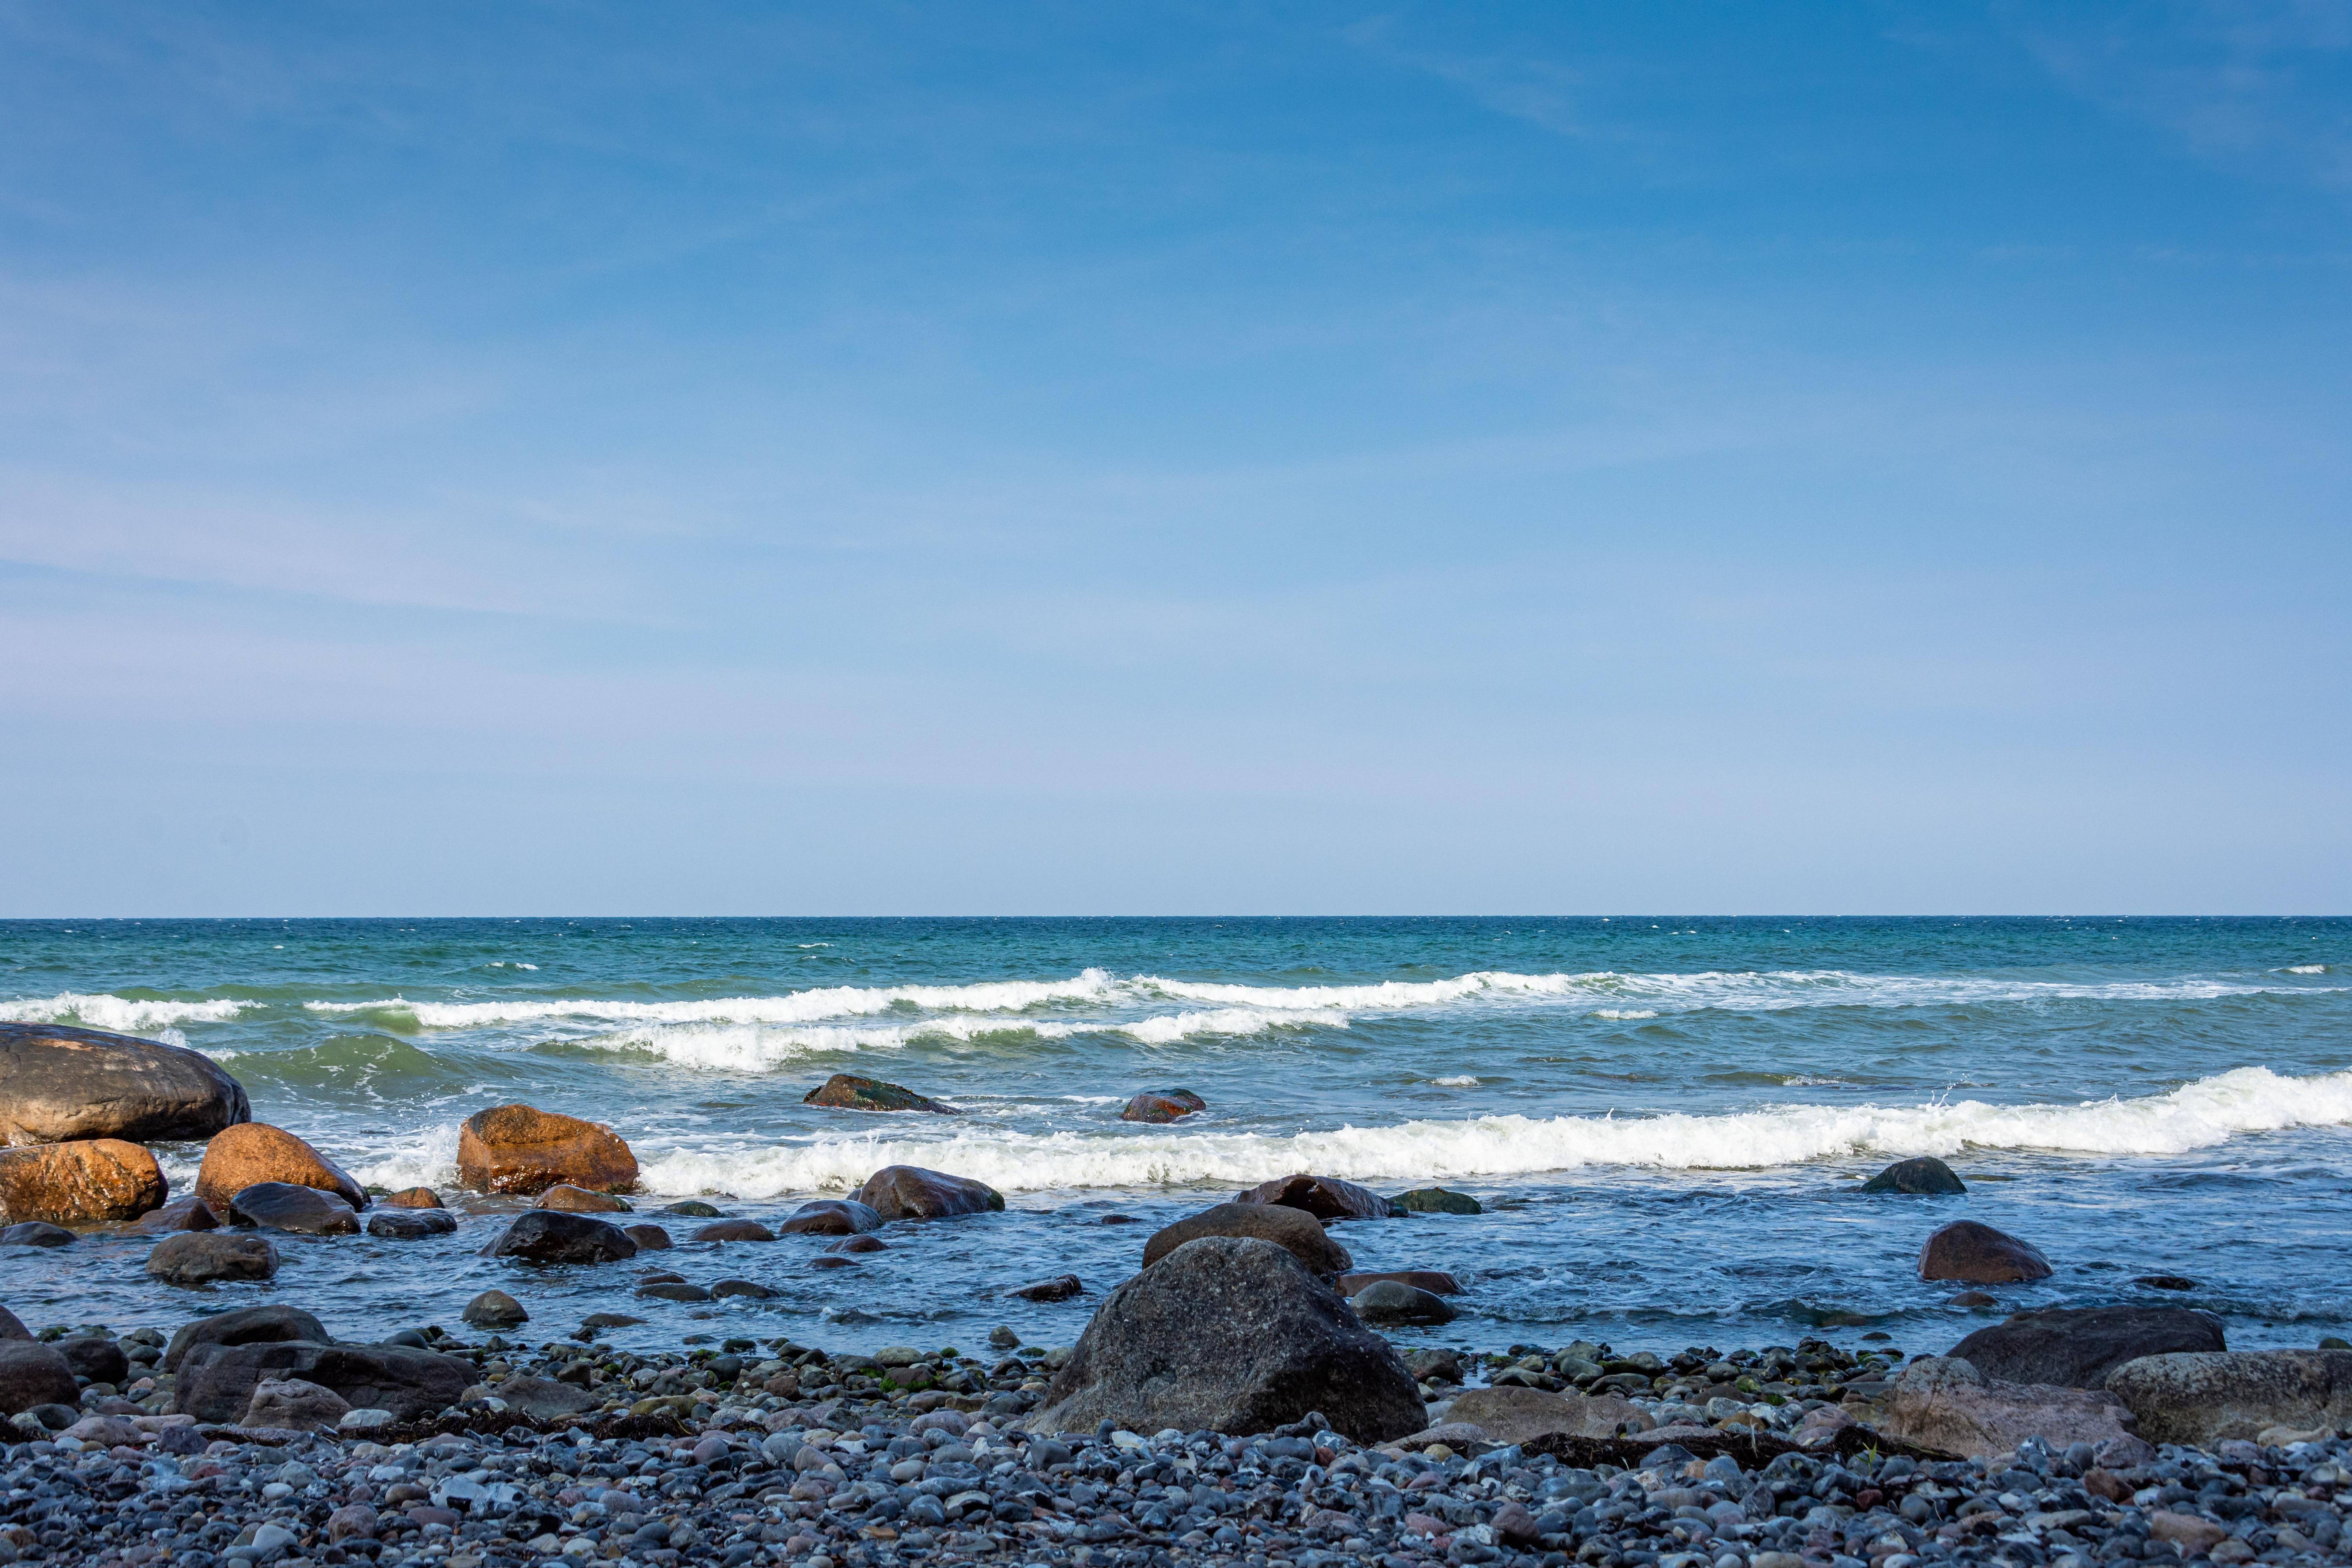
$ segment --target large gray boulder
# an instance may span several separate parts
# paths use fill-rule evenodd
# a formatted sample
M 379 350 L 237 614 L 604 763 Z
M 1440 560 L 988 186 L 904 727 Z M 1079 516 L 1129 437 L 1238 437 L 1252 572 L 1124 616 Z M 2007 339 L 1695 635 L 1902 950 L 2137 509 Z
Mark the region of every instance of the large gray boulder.
M 2020 1384 L 1988 1378 L 1969 1362 L 1948 1357 L 1921 1359 L 1909 1364 L 1885 1396 L 1871 1423 L 1877 1430 L 1910 1443 L 1971 1458 L 2011 1452 L 2027 1437 L 2039 1437 L 2054 1452 L 2084 1440 L 2108 1453 L 2149 1452 L 2135 1439 L 2133 1413 L 2113 1392 L 2035 1384 Z
M 1271 1242 L 1290 1251 L 1309 1271 L 1320 1276 L 1338 1276 L 1353 1268 L 1353 1258 L 1347 1249 L 1328 1236 L 1321 1223 L 1303 1211 L 1290 1206 L 1226 1203 L 1182 1218 L 1157 1232 L 1147 1242 L 1142 1260 L 1148 1268 L 1185 1244 L 1209 1237 L 1242 1237 Z
M 2126 1363 L 2108 1373 L 2105 1387 L 2137 1416 L 2141 1435 L 2152 1442 L 2207 1445 L 2232 1438 L 2254 1439 L 2272 1426 L 2301 1431 L 2352 1426 L 2352 1351 L 2268 1351 L 2149 1355 Z
M 472 1363 L 404 1346 L 331 1344 L 293 1341 L 227 1346 L 210 1342 L 191 1347 L 181 1363 L 175 1393 L 176 1408 L 202 1422 L 236 1423 L 251 1405 L 257 1387 L 266 1380 L 295 1379 L 331 1390 L 353 1408 L 383 1408 L 404 1422 L 433 1415 L 453 1405 L 480 1374 Z
M 184 1231 L 165 1237 L 150 1252 L 144 1265 L 147 1274 L 167 1284 L 201 1289 L 221 1281 L 270 1279 L 279 1266 L 280 1258 L 270 1240 L 263 1236 L 207 1231 Z
M 513 1258 L 538 1263 L 595 1263 L 622 1260 L 637 1255 L 638 1243 L 619 1226 L 592 1216 L 552 1210 L 530 1210 L 520 1215 L 483 1250 L 485 1256 Z
M 2143 1356 L 2173 1352 L 2210 1352 L 2226 1350 L 2222 1321 L 2210 1313 L 2179 1307 L 2112 1306 L 2024 1311 L 1968 1335 L 1947 1354 L 1970 1363 L 1987 1377 L 2011 1383 L 2098 1389 L 2114 1368 Z
M 328 1342 L 332 1339 L 319 1319 L 301 1309 L 274 1304 L 234 1310 L 201 1318 L 183 1326 L 171 1340 L 161 1363 L 163 1372 L 177 1373 L 184 1358 L 198 1345 L 235 1346 L 254 1343 L 294 1342 Z
M 1092 1432 L 1103 1419 L 1139 1432 L 1207 1429 L 1238 1436 L 1262 1433 L 1319 1411 L 1337 1431 L 1364 1444 L 1390 1440 L 1422 1428 L 1426 1416 L 1415 1383 L 1390 1342 L 1363 1324 L 1338 1294 L 1278 1244 L 1247 1237 L 1212 1237 L 1187 1242 L 1113 1291 L 1096 1314 L 1026 1426 L 1037 1433 Z
M 0 1143 L 32 1144 L 113 1138 L 135 1143 L 206 1140 L 226 1128 L 250 1120 L 249 1102 L 242 1087 L 209 1058 L 185 1047 L 101 1031 L 40 1024 L 0 1023 Z

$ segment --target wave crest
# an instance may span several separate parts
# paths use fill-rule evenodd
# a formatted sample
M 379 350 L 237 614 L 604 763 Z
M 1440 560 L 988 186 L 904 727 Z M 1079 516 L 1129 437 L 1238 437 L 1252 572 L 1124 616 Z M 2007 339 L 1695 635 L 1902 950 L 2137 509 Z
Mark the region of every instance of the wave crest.
M 252 1004 L 233 1000 L 194 1002 L 129 999 L 107 994 L 66 993 L 45 998 L 0 1002 L 0 1021 L 71 1025 L 118 1033 L 151 1032 L 190 1022 L 220 1022 L 236 1017 Z

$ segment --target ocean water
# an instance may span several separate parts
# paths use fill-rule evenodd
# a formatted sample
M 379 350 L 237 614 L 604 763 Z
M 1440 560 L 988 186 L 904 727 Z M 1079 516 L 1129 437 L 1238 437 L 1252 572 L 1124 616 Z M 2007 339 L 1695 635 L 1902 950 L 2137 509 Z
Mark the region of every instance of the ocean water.
M 831 1347 L 976 1342 L 1000 1322 L 1038 1343 L 1068 1343 L 1157 1226 L 1265 1178 L 1310 1170 L 1392 1191 L 1436 1182 L 1480 1197 L 1490 1212 L 1339 1226 L 1360 1267 L 1450 1268 L 1465 1284 L 1458 1321 L 1424 1337 L 1485 1347 L 1586 1337 L 1659 1350 L 1885 1335 L 1905 1351 L 1935 1350 L 2019 1306 L 2162 1300 L 2221 1313 L 2235 1345 L 2308 1344 L 2352 1325 L 2352 921 L 2342 919 L 1622 919 L 560 920 L 15 922 L 0 924 L 0 1015 L 166 1037 L 212 1055 L 246 1085 L 257 1118 L 298 1131 L 373 1185 L 436 1184 L 469 1215 L 457 1237 L 419 1242 L 286 1237 L 277 1280 L 194 1294 L 146 1280 L 141 1243 L 92 1235 L 68 1250 L 0 1249 L 0 1300 L 30 1322 L 170 1323 L 262 1298 L 307 1305 L 349 1338 L 443 1321 L 492 1284 L 524 1300 L 538 1335 L 567 1332 L 586 1311 L 628 1310 L 648 1320 L 620 1342 L 780 1332 Z M 541 1269 L 476 1256 L 514 1203 L 456 1195 L 457 1125 L 476 1109 L 516 1100 L 610 1122 L 638 1152 L 648 1209 L 691 1195 L 770 1220 L 898 1162 L 981 1178 L 1006 1194 L 1007 1214 L 886 1230 L 888 1249 L 836 1271 L 808 1268 L 821 1238 L 683 1247 L 625 1266 Z M 1957 1217 L 1982 1220 L 2040 1245 L 2057 1274 L 1972 1308 L 1913 1269 L 1926 1234 Z M 807 1090 L 844 1069 L 909 1085 L 964 1114 L 875 1116 L 803 1106 Z M 1940 1154 L 1970 1184 L 1963 1198 L 1862 1197 L 1859 1181 L 1896 1157 Z M 773 1300 L 635 1301 L 635 1274 L 654 1267 L 770 1284 Z M 1209 1110 L 1166 1128 L 1118 1121 L 1129 1094 L 1178 1086 L 1204 1096 Z M 1031 1305 L 1006 1289 L 1068 1271 L 1088 1288 L 1076 1301 Z M 159 1149 L 176 1191 L 194 1179 L 199 1147 Z M 2136 1283 L 2161 1273 L 2197 1280 L 2185 1293 Z

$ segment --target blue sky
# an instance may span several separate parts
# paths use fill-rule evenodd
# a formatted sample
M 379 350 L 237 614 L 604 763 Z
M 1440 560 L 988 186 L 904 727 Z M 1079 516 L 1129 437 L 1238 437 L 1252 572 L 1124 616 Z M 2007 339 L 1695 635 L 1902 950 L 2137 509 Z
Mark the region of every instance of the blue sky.
M 2331 911 L 2351 908 L 2352 14 L 2341 5 L 412 5 L 5 4 L 0 10 L 0 914 L 783 912 Z

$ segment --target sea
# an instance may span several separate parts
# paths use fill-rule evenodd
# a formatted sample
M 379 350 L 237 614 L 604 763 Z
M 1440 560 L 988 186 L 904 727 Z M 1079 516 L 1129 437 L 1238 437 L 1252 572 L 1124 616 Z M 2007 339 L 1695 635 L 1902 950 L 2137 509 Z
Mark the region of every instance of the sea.
M 976 1347 L 1000 1324 L 1034 1344 L 1070 1344 L 1159 1226 L 1264 1180 L 1303 1171 L 1394 1192 L 1435 1184 L 1476 1197 L 1486 1213 L 1344 1224 L 1335 1231 L 1363 1268 L 1443 1268 L 1461 1282 L 1454 1321 L 1402 1337 L 1486 1349 L 1601 1340 L 1623 1351 L 1792 1344 L 1805 1335 L 1934 1352 L 2010 1310 L 2154 1301 L 2216 1312 L 2235 1347 L 2310 1345 L 2352 1327 L 2352 920 L 2223 918 L 1838 919 L 1630 917 L 1416 919 L 557 919 L 18 921 L 0 924 L 0 1018 L 77 1025 L 179 1042 L 213 1057 L 247 1089 L 256 1118 L 297 1132 L 372 1186 L 436 1185 L 466 1215 L 457 1236 L 421 1241 L 284 1237 L 275 1280 L 193 1292 L 147 1279 L 141 1241 L 92 1233 L 68 1248 L 0 1247 L 0 1300 L 27 1321 L 163 1327 L 260 1300 L 306 1306 L 351 1340 L 458 1319 L 470 1297 L 497 1286 L 526 1304 L 530 1338 L 569 1334 L 590 1311 L 640 1316 L 608 1341 L 646 1346 L 780 1335 L 831 1349 Z M 887 1249 L 835 1270 L 809 1267 L 824 1239 L 684 1244 L 698 1221 L 654 1213 L 682 1246 L 604 1268 L 538 1268 L 478 1255 L 518 1205 L 457 1191 L 458 1125 L 476 1110 L 517 1100 L 609 1123 L 638 1154 L 646 1211 L 690 1198 L 766 1221 L 899 1163 L 978 1178 L 1003 1193 L 1005 1213 L 886 1228 Z M 1988 1223 L 2040 1247 L 2055 1273 L 1974 1304 L 1915 1270 L 1927 1235 L 1960 1217 Z M 802 1103 L 833 1072 L 883 1078 L 953 1105 L 958 1115 L 855 1113 Z M 1863 1195 L 1863 1180 L 1896 1158 L 1942 1156 L 1969 1184 L 1962 1196 Z M 685 1304 L 633 1295 L 652 1268 L 761 1282 L 775 1295 Z M 1130 1095 L 1184 1088 L 1208 1110 L 1169 1126 L 1120 1121 Z M 1008 1291 L 1063 1273 L 1084 1284 L 1075 1300 L 1034 1303 Z M 200 1145 L 158 1149 L 175 1192 L 193 1184 Z

